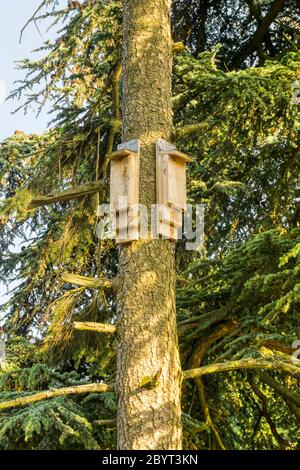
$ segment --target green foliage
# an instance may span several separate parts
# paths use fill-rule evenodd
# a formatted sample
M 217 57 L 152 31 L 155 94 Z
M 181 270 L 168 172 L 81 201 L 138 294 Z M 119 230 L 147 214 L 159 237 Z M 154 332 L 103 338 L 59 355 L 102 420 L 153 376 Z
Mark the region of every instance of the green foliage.
M 196 159 L 190 173 L 190 201 L 206 203 L 206 221 L 207 247 L 219 251 L 228 249 L 228 245 L 239 243 L 248 238 L 251 233 L 277 226 L 294 226 L 297 222 L 295 216 L 298 205 L 299 189 L 297 184 L 299 172 L 299 109 L 292 101 L 292 85 L 298 78 L 300 66 L 300 54 L 292 52 L 279 61 L 267 62 L 264 67 L 226 73 L 216 67 L 216 50 L 211 53 L 203 53 L 198 61 L 186 52 L 176 57 L 174 69 L 175 78 L 174 87 L 175 124 L 177 129 L 177 143 Z
M 299 10 L 297 0 L 289 0 L 283 3 L 277 11 L 278 3 L 267 0 L 256 1 L 242 0 L 204 0 L 200 2 L 196 0 L 173 0 L 173 34 L 176 40 L 181 40 L 196 57 L 201 53 L 212 48 L 218 43 L 222 44 L 222 50 L 219 58 L 220 66 L 226 70 L 240 67 L 244 68 L 256 65 L 262 65 L 271 57 L 280 57 L 289 49 L 295 49 L 299 43 Z M 271 16 L 273 20 L 272 24 L 266 28 L 263 35 L 259 38 L 257 43 L 252 42 L 255 34 L 262 26 L 263 20 Z
M 184 445 L 182 447 L 191 449 L 192 448 L 197 448 L 202 447 L 202 441 L 200 436 L 204 433 L 210 434 L 210 429 L 208 425 L 193 418 L 188 414 L 183 413 L 182 417 L 183 429 L 183 439 Z
M 60 398 L 28 407 L 21 411 L 14 412 L 9 416 L 3 416 L 0 420 L 0 449 L 5 450 L 46 449 L 59 450 L 80 448 L 93 450 L 100 448 L 99 445 L 93 435 L 93 429 L 92 425 L 85 416 L 83 410 L 75 403 L 71 400 L 66 398 Z
M 110 393 L 105 394 L 81 396 L 77 398 L 72 398 L 63 397 L 51 399 L 22 408 L 3 413 L 0 418 L 0 450 L 25 449 L 56 449 L 60 450 L 69 449 L 99 449 L 104 445 L 114 446 L 114 430 L 99 430 L 94 422 L 101 417 L 115 416 L 116 410 L 115 397 Z M 24 338 L 22 351 L 18 346 L 16 358 L 13 353 L 16 349 L 15 345 L 8 343 L 6 348 L 11 351 L 4 368 L 0 372 L 0 403 L 20 396 L 39 391 L 65 386 L 70 386 L 82 383 L 81 375 L 74 371 L 69 372 L 50 367 L 46 364 L 38 361 L 41 357 L 37 358 L 36 349 L 29 344 L 26 346 Z M 32 366 L 24 366 L 30 362 Z M 21 365 L 18 369 L 17 364 Z

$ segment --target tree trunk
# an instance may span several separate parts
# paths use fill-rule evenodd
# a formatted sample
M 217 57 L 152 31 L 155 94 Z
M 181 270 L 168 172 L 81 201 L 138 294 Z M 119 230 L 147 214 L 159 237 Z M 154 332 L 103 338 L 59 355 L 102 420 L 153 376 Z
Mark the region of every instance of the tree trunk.
M 118 399 L 118 448 L 123 450 L 154 449 L 181 449 L 182 441 L 180 392 L 181 388 L 181 373 L 176 326 L 174 243 L 167 240 L 153 240 L 149 239 L 119 246 L 119 288 L 117 293 L 118 327 L 117 391 Z M 123 64 L 123 141 L 140 138 L 141 144 L 140 192 L 140 202 L 148 207 L 155 202 L 155 143 L 160 137 L 170 141 L 172 129 L 172 92 L 171 88 L 172 72 L 172 63 L 170 23 L 170 0 L 123 0 L 124 25 Z M 145 381 L 157 376 L 150 386 L 142 386 Z

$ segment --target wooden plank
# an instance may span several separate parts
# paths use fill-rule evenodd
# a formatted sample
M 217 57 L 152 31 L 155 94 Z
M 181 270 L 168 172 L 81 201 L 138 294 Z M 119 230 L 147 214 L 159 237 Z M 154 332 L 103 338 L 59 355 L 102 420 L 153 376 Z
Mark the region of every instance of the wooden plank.
M 185 153 L 175 150 L 168 152 L 169 156 L 170 156 L 175 159 L 182 162 L 189 163 L 193 162 L 193 159 Z
M 186 207 L 186 163 L 193 161 L 190 157 L 183 153 L 176 150 L 175 146 L 160 138 L 156 143 L 156 182 L 157 204 L 159 204 L 158 215 L 157 219 L 158 235 L 175 240 L 181 238 L 182 230 L 182 214 Z
M 163 172 L 163 158 L 160 153 L 158 147 L 158 143 L 156 146 L 156 200 L 157 204 L 163 204 L 163 176 L 162 178 Z
M 159 219 L 160 221 L 178 228 L 182 227 L 182 217 L 183 211 L 179 208 L 170 207 L 165 205 L 164 205 L 160 207 L 159 215 Z
M 117 243 L 124 244 L 128 243 L 132 241 L 139 240 L 139 228 L 135 226 L 132 227 L 128 226 L 127 227 L 117 230 L 116 237 L 116 241 Z
M 140 161 L 139 154 L 133 153 L 128 157 L 128 169 L 130 180 L 128 195 L 128 208 L 135 206 L 139 204 L 139 188 L 140 180 L 139 182 L 140 165 Z
M 156 143 L 156 149 L 157 153 L 163 155 L 168 154 L 173 151 L 176 151 L 176 149 L 175 145 L 163 139 L 158 139 Z
M 165 166 L 166 182 L 165 181 L 166 191 L 165 199 L 164 203 L 176 208 L 180 209 L 185 210 L 186 206 L 186 166 L 185 162 L 174 159 L 169 156 L 168 160 L 164 162 Z
M 111 161 L 110 180 L 110 203 L 113 209 L 117 211 L 123 209 L 127 209 L 129 204 L 129 184 L 130 186 L 129 162 L 128 158 L 124 159 L 116 159 Z
M 156 179 L 157 201 L 158 204 L 167 204 L 178 208 L 184 210 L 186 206 L 186 163 L 193 160 L 191 158 L 181 152 L 176 151 L 173 145 L 161 139 L 157 141 L 156 148 Z
M 126 157 L 128 157 L 132 152 L 131 150 L 127 149 L 124 148 L 110 153 L 106 155 L 107 159 L 109 160 L 120 159 Z
M 138 228 L 139 226 L 139 214 L 138 209 L 133 206 L 131 206 L 131 207 L 120 210 L 116 212 L 116 230 L 120 230 L 125 229 L 130 227 L 133 228 Z
M 133 140 L 118 146 L 118 151 L 110 155 L 111 162 L 110 179 L 110 203 L 116 214 L 116 243 L 127 243 L 131 241 L 139 239 L 139 212 L 135 209 L 139 203 L 139 182 L 140 160 L 140 142 L 137 140 Z
M 172 240 L 178 240 L 180 237 L 180 229 L 169 223 L 166 223 L 162 221 L 160 221 L 159 224 L 159 234 L 164 238 Z

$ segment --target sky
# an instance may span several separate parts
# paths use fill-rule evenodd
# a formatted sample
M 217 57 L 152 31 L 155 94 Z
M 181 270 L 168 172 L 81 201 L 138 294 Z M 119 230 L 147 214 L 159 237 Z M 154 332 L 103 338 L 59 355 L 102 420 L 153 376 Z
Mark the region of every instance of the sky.
M 33 111 L 24 117 L 23 110 L 14 115 L 10 114 L 18 105 L 17 101 L 10 101 L 3 103 L 3 99 L 6 94 L 14 88 L 14 81 L 23 78 L 23 72 L 16 70 L 16 61 L 29 57 L 34 58 L 38 58 L 42 55 L 31 52 L 41 46 L 43 40 L 47 40 L 56 36 L 56 28 L 46 32 L 48 24 L 38 23 L 38 25 L 43 37 L 42 38 L 34 24 L 29 25 L 24 32 L 21 44 L 19 41 L 21 29 L 36 10 L 43 0 L 0 0 L 1 11 L 0 28 L 0 136 L 0 140 L 10 135 L 17 129 L 27 132 L 42 132 L 46 127 L 49 120 L 46 111 L 36 118 Z M 67 0 L 61 0 L 59 4 L 63 5 L 67 4 Z
M 32 24 L 27 27 L 23 34 L 22 41 L 23 42 L 19 43 L 21 29 L 41 4 L 43 0 L 0 0 L 1 13 L 0 24 L 0 141 L 13 134 L 15 130 L 21 130 L 27 133 L 41 133 L 46 129 L 50 116 L 46 114 L 50 109 L 49 107 L 36 118 L 34 111 L 30 112 L 25 116 L 22 110 L 15 114 L 11 114 L 20 104 L 16 101 L 11 101 L 5 102 L 5 98 L 10 91 L 15 88 L 14 81 L 24 78 L 23 72 L 16 70 L 16 61 L 26 58 L 39 58 L 40 55 L 31 51 L 40 47 L 44 41 L 56 37 L 56 33 L 57 27 L 47 32 L 47 28 L 48 24 L 38 23 L 38 25 L 43 37 L 41 37 L 36 27 Z M 6 298 L 6 288 L 0 284 L 0 305 Z M 59 0 L 60 5 L 64 6 L 67 4 L 67 0 Z M 20 248 L 15 247 L 16 251 Z M 9 286 L 12 288 L 13 284 Z

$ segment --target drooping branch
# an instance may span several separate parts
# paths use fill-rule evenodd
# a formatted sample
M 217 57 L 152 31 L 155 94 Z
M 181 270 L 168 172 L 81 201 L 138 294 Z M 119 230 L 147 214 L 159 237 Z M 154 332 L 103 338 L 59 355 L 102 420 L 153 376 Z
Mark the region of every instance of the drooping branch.
M 249 374 L 249 383 L 254 393 L 259 399 L 261 403 L 261 413 L 267 422 L 272 433 L 274 437 L 278 443 L 281 449 L 284 450 L 289 446 L 289 442 L 286 441 L 280 434 L 277 430 L 275 423 L 273 421 L 268 409 L 268 400 L 266 396 L 254 382 L 252 376 L 251 378 L 251 374 Z
M 76 330 L 85 331 L 92 331 L 101 333 L 105 333 L 114 334 L 116 331 L 116 325 L 98 323 L 90 322 L 74 322 L 74 327 Z
M 19 44 L 20 44 L 22 40 L 23 34 L 28 25 L 33 21 L 35 24 L 40 34 L 40 32 L 38 28 L 35 20 L 36 16 L 41 9 L 42 9 L 45 4 L 46 6 L 47 0 L 43 0 L 42 2 L 31 17 L 22 28 L 20 33 Z
M 87 277 L 72 273 L 71 273 L 66 272 L 62 274 L 61 279 L 64 282 L 77 285 L 82 287 L 93 288 L 97 289 L 100 288 L 104 288 L 109 289 L 113 288 L 115 284 L 114 280 L 110 280 L 105 278 L 97 278 Z
M 257 3 L 253 0 L 245 0 L 245 2 L 247 5 L 252 16 L 255 18 L 257 22 L 261 22 L 263 18 L 262 17 L 260 10 Z
M 299 422 L 300 422 L 300 407 L 298 407 L 293 404 L 289 402 L 287 402 L 287 406 L 288 406 L 292 414 L 296 417 Z
M 206 30 L 208 13 L 210 6 L 210 1 L 205 0 L 207 1 L 202 1 L 198 2 L 198 4 L 196 8 L 196 13 L 199 19 L 199 23 L 198 32 L 196 40 L 196 53 L 197 55 L 204 51 L 205 51 L 206 46 L 207 42 L 207 34 Z
M 114 143 L 115 136 L 121 127 L 120 110 L 120 102 L 119 85 L 122 73 L 122 65 L 123 64 L 119 63 L 113 73 L 112 82 L 112 110 L 113 118 L 111 121 L 110 131 L 109 131 L 107 147 L 106 155 L 103 164 L 103 175 L 106 175 L 107 166 L 109 161 L 107 156 L 112 152 Z
M 49 194 L 44 196 L 38 196 L 33 198 L 28 206 L 28 210 L 36 209 L 36 208 L 55 203 L 61 202 L 65 202 L 73 199 L 91 194 L 97 193 L 105 188 L 107 184 L 105 180 L 101 180 L 96 182 L 84 184 L 61 192 Z
M 93 421 L 93 424 L 99 426 L 107 426 L 116 427 L 117 423 L 116 419 L 102 419 L 104 420 L 99 420 Z
M 221 372 L 232 371 L 242 369 L 265 369 L 281 371 L 289 375 L 294 376 L 300 376 L 300 367 L 284 362 L 282 361 L 262 358 L 260 359 L 245 359 L 229 361 L 221 363 L 212 364 L 189 370 L 183 371 L 183 380 L 193 379 L 205 375 Z
M 270 387 L 286 401 L 291 403 L 300 408 L 300 399 L 299 395 L 291 390 L 289 390 L 285 387 L 272 378 L 269 374 L 260 371 L 259 376 L 260 380 L 265 384 L 266 384 Z
M 193 134 L 195 134 L 202 130 L 207 128 L 207 124 L 203 122 L 204 123 L 196 123 L 183 126 L 176 129 L 175 134 L 175 139 L 177 138 L 181 138 L 188 137 Z
M 257 28 L 255 32 L 248 42 L 236 53 L 231 62 L 229 67 L 230 69 L 239 68 L 245 59 L 258 48 L 265 36 L 268 32 L 270 26 L 275 19 L 283 8 L 287 0 L 274 0 L 268 12 L 259 23 Z
M 249 11 L 252 16 L 257 22 L 259 26 L 263 20 L 263 17 L 260 10 L 259 4 L 257 3 L 253 0 L 245 0 L 246 3 L 249 9 Z M 275 53 L 275 49 L 271 39 L 269 30 L 268 30 L 264 37 L 266 45 L 271 53 L 273 54 Z
M 74 395 L 90 393 L 96 393 L 112 391 L 114 390 L 114 386 L 102 383 L 92 383 L 90 384 L 59 388 L 41 392 L 34 394 L 18 398 L 8 401 L 4 402 L 0 402 L 0 410 L 4 410 L 12 408 L 25 406 L 40 401 L 61 396 L 70 395 Z
M 229 321 L 216 329 L 211 335 L 200 342 L 193 353 L 191 361 L 191 367 L 199 367 L 207 350 L 219 339 L 227 335 L 233 331 L 237 328 L 237 322 L 233 321 Z M 212 419 L 207 401 L 206 401 L 204 384 L 200 376 L 194 379 L 198 392 L 200 404 L 206 424 L 209 426 L 213 434 L 220 449 L 226 450 L 220 435 Z

